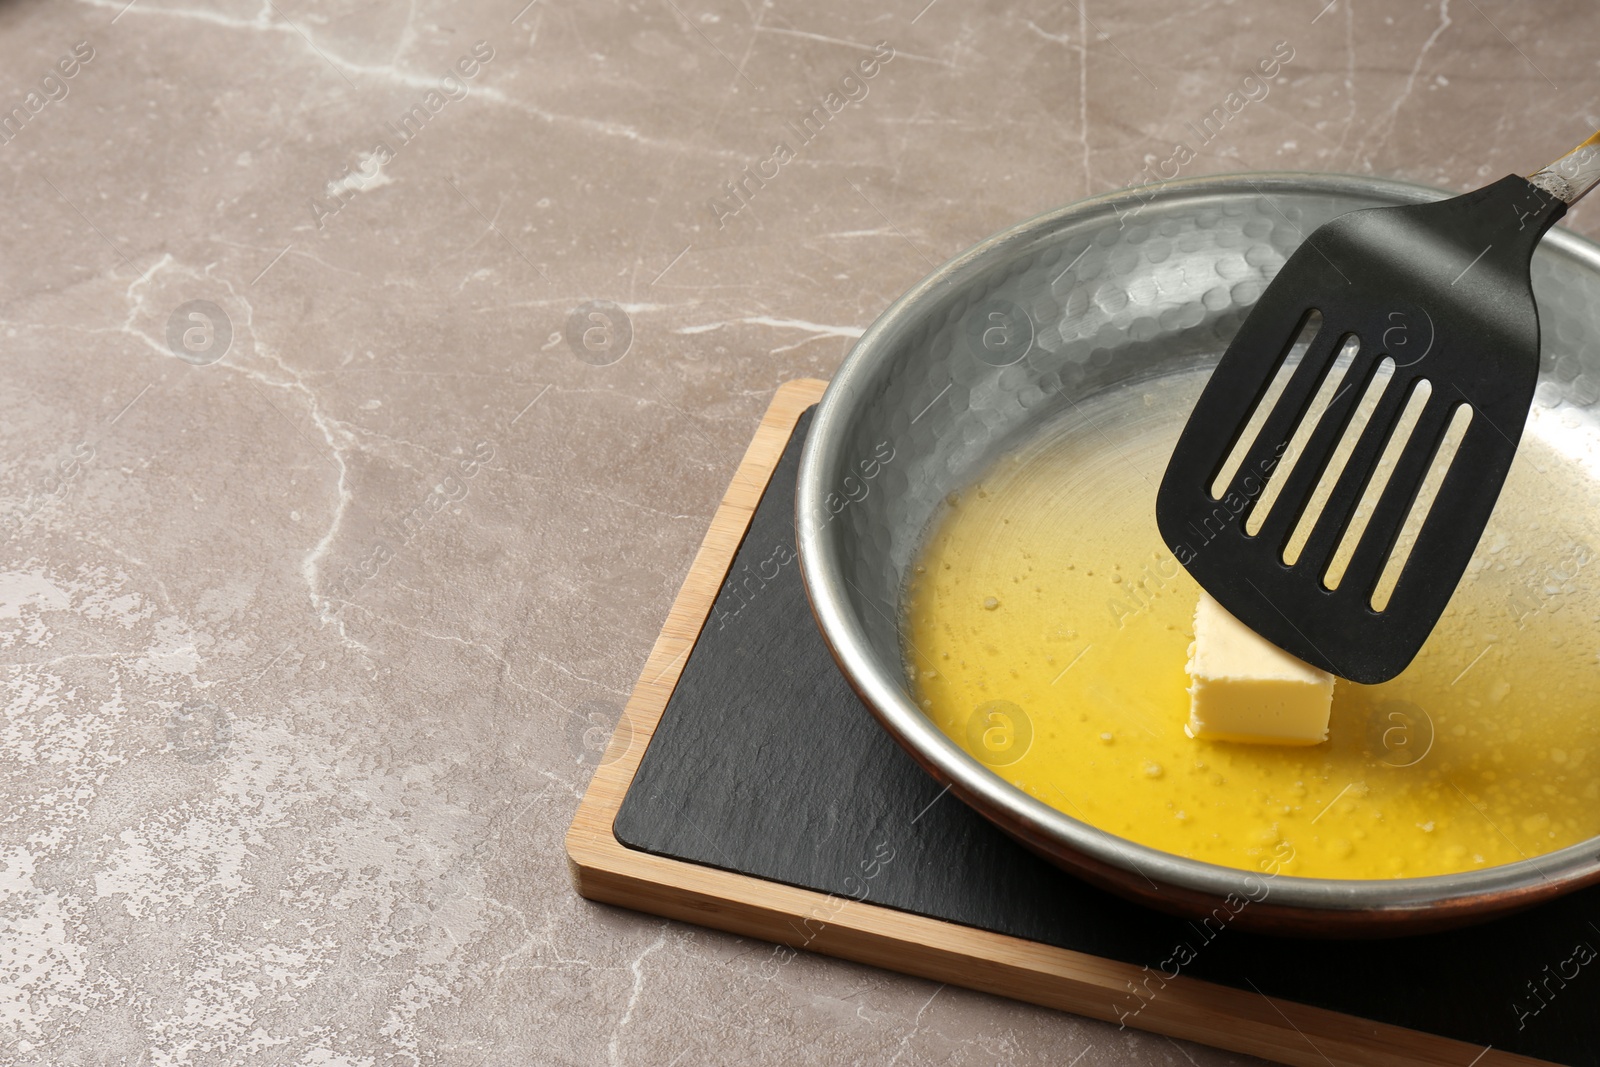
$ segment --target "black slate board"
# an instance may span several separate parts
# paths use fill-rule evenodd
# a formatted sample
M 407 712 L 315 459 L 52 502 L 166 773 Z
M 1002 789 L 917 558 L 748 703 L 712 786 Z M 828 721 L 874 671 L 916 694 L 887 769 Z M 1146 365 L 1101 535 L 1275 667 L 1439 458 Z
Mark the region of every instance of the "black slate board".
M 1254 936 L 1228 928 L 1208 936 L 1194 924 L 1142 908 L 1083 884 L 1030 854 L 935 784 L 879 727 L 840 676 L 814 624 L 794 557 L 793 502 L 800 449 L 812 415 L 806 412 L 788 444 L 615 821 L 616 837 L 628 847 L 889 907 L 1153 968 L 1186 942 L 1197 956 L 1183 974 L 1234 987 L 1561 1063 L 1600 1066 L 1600 889 L 1585 891 L 1508 919 L 1462 931 L 1379 942 L 1302 941 Z M 1140 1003 L 1131 991 L 1117 1007 L 1132 1012 Z

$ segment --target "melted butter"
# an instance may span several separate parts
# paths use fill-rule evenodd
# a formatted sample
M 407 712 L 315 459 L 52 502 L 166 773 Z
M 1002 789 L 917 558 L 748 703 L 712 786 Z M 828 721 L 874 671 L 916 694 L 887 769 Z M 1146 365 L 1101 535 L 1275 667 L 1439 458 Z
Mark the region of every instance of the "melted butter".
M 1182 379 L 1146 386 L 1143 410 L 1085 409 L 1000 460 L 976 483 L 949 499 L 931 529 L 905 593 L 906 667 L 925 712 L 950 738 L 1039 800 L 1112 833 L 1162 850 L 1226 866 L 1312 877 L 1385 879 L 1469 870 L 1535 857 L 1600 834 L 1600 553 L 1587 548 L 1585 532 L 1600 512 L 1600 493 L 1578 464 L 1536 437 L 1525 437 L 1493 519 L 1444 617 L 1410 668 L 1381 686 L 1336 683 L 1329 742 L 1305 749 L 1194 741 L 1183 734 L 1188 705 L 1184 669 L 1198 587 L 1163 547 L 1153 523 L 1155 489 L 1197 381 Z

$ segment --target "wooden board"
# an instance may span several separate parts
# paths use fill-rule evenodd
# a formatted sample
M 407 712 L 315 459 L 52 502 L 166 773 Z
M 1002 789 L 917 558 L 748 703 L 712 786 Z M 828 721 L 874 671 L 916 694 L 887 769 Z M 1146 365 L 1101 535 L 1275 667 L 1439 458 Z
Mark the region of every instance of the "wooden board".
M 618 813 L 743 540 L 767 483 L 801 414 L 819 398 L 825 383 L 801 380 L 779 389 L 719 508 L 567 836 L 573 882 L 584 897 L 1116 1022 L 1120 1005 L 1139 1004 L 1138 1014 L 1124 1017 L 1127 1025 L 1308 1067 L 1350 1064 L 1494 1065 L 1549 1062 L 1190 977 L 1161 978 L 1156 996 L 1135 999 L 1131 987 L 1151 988 L 1151 971 L 1134 964 L 725 869 L 625 847 L 614 832 Z M 1586 993 L 1573 989 L 1568 998 L 1579 1001 Z

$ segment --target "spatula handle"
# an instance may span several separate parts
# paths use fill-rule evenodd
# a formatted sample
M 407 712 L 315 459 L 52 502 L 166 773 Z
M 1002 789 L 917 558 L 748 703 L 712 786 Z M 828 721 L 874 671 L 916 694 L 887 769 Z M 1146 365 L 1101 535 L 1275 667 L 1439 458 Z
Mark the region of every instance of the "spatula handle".
M 1574 204 L 1600 181 L 1600 131 L 1564 155 L 1527 178 L 1530 182 L 1569 205 Z

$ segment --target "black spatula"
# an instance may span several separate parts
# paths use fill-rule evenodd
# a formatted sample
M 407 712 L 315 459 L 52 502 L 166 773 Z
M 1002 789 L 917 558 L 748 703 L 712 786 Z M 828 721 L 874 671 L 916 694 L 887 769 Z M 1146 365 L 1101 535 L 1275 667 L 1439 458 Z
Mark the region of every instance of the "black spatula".
M 1391 679 L 1410 663 L 1443 611 L 1479 540 L 1510 466 L 1534 395 L 1539 361 L 1539 327 L 1528 264 L 1540 238 L 1600 177 L 1599 134 L 1530 178 L 1512 175 L 1474 192 L 1435 203 L 1350 212 L 1320 227 L 1292 254 L 1258 301 L 1214 371 L 1180 437 L 1157 494 L 1157 521 L 1163 539 L 1204 589 L 1245 625 L 1304 661 L 1359 683 Z M 1320 326 L 1285 381 L 1281 374 L 1304 327 L 1320 315 Z M 1396 578 L 1390 559 L 1403 527 L 1416 534 Z M 1440 448 L 1454 419 L 1453 457 Z M 1275 403 L 1263 403 L 1276 379 L 1284 382 Z M 1244 437 L 1253 415 L 1261 428 L 1251 442 Z

